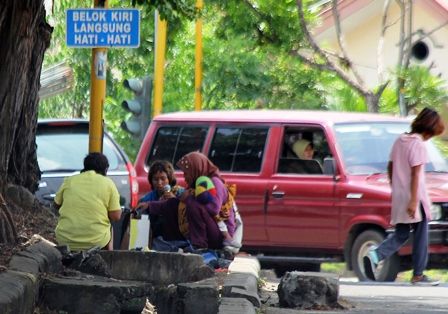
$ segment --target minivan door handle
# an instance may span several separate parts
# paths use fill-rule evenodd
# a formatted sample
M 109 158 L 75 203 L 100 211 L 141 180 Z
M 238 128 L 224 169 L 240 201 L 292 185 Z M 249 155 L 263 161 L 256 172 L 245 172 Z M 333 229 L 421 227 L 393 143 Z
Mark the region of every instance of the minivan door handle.
M 263 211 L 265 213 L 267 213 L 267 207 L 268 199 L 268 195 L 269 189 L 266 189 L 264 194 Z
M 285 192 L 272 192 L 272 196 L 275 198 L 283 198 L 285 194 Z

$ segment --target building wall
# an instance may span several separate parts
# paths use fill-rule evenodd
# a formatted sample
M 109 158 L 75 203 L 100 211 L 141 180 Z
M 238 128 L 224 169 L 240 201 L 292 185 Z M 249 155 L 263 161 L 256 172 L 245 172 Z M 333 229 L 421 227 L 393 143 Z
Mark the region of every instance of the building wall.
M 342 24 L 342 31 L 345 37 L 346 49 L 350 57 L 357 66 L 358 72 L 362 75 L 368 86 L 372 87 L 378 85 L 378 60 L 377 51 L 381 28 L 381 10 L 364 21 L 358 21 L 352 17 L 345 20 Z M 429 52 L 427 59 L 424 62 L 412 59 L 414 63 L 425 66 L 433 65 L 431 72 L 435 75 L 441 75 L 441 77 L 448 81 L 448 62 L 445 61 L 448 55 L 448 26 L 445 26 L 422 41 L 428 46 Z M 424 34 L 430 32 L 440 26 L 443 22 L 448 20 L 448 12 L 435 5 L 434 1 L 426 0 L 418 0 L 414 2 L 413 11 L 413 31 L 422 30 Z M 398 58 L 399 24 L 396 23 L 387 29 L 384 39 L 384 43 L 381 56 L 383 64 L 381 71 L 386 79 L 390 69 L 396 66 Z M 337 43 L 334 39 L 323 37 L 330 34 L 327 30 L 326 34 L 322 33 L 316 37 L 317 41 L 334 51 L 339 51 Z M 392 1 L 388 13 L 388 22 L 397 21 L 400 13 L 398 6 Z M 344 25 L 344 23 L 359 23 L 355 28 L 353 25 Z M 421 35 L 417 34 L 412 37 L 415 42 Z M 345 33 L 344 29 L 353 29 Z

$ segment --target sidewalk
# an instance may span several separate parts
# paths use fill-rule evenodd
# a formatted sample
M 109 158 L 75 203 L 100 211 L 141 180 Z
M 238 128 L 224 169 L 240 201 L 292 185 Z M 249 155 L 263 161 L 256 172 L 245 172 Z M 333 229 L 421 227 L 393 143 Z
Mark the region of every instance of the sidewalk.
M 354 278 L 340 278 L 339 303 L 347 308 L 346 310 L 305 310 L 283 309 L 272 307 L 265 307 L 264 314 L 292 314 L 301 313 L 316 314 L 359 313 L 403 314 L 448 313 L 448 283 L 443 283 L 438 286 L 428 287 L 414 286 L 407 282 L 379 283 L 360 283 Z M 269 279 L 264 289 L 271 292 L 270 297 L 275 299 L 276 291 L 280 279 Z

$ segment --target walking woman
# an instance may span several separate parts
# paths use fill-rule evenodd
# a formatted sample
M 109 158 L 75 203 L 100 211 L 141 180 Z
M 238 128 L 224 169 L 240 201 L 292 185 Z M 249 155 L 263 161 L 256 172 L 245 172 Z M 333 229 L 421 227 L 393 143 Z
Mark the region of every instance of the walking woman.
M 431 218 L 430 201 L 425 189 L 425 174 L 424 165 L 429 162 L 424 142 L 435 136 L 441 135 L 445 128 L 442 118 L 436 111 L 426 107 L 412 122 L 410 133 L 401 134 L 393 144 L 389 159 L 388 174 L 392 191 L 392 201 L 391 224 L 395 226 L 395 233 L 384 240 L 377 248 L 373 248 L 363 259 L 366 275 L 370 280 L 375 280 L 375 274 L 378 263 L 395 253 L 408 239 L 412 228 L 413 234 L 412 254 L 413 274 L 411 283 L 415 285 L 438 285 L 437 281 L 430 280 L 423 272 L 427 265 L 428 251 L 428 222 Z

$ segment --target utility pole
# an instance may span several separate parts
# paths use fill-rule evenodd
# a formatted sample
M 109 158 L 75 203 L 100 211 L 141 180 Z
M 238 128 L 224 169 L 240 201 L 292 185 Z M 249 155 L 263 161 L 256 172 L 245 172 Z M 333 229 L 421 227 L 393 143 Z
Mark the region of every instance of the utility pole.
M 107 53 L 107 48 L 92 48 L 91 80 L 90 101 L 90 116 L 89 139 L 89 152 L 103 152 L 103 110 L 106 92 L 106 75 Z M 94 7 L 101 8 L 108 8 L 108 0 L 94 0 Z
M 195 110 L 202 110 L 202 63 L 203 59 L 202 50 L 202 20 L 201 13 L 203 4 L 203 0 L 198 0 L 196 6 L 199 12 L 197 17 L 196 24 L 196 43 L 195 48 L 196 52 L 195 69 Z
M 156 35 L 155 52 L 156 50 L 155 61 L 154 88 L 153 118 L 162 113 L 162 100 L 164 81 L 164 68 L 165 60 L 166 40 L 166 36 L 167 20 L 161 20 L 160 15 L 156 9 L 155 15 Z

